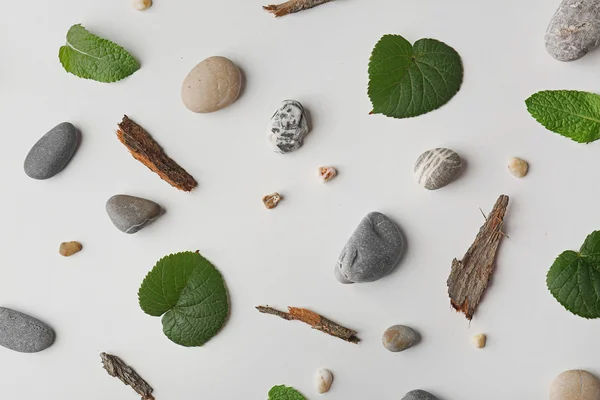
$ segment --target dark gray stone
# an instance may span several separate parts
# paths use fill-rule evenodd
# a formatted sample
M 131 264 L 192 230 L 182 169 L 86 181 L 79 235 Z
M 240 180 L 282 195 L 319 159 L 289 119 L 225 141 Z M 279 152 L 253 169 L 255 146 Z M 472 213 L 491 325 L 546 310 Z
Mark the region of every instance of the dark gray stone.
M 0 345 L 7 348 L 18 352 L 27 353 L 34 353 L 42 351 L 51 346 L 54 341 L 55 335 L 52 329 L 40 321 L 30 316 L 8 308 L 0 307 Z
M 41 180 L 49 179 L 63 170 L 73 156 L 77 147 L 77 130 L 70 122 L 63 122 L 52 129 L 41 138 L 30 150 L 24 162 L 24 169 L 26 174 L 31 178 Z
M 429 150 L 420 155 L 415 164 L 414 168 L 415 178 L 420 185 L 429 190 L 437 190 L 447 185 L 456 179 L 462 167 L 462 161 L 459 155 L 455 152 L 449 149 L 443 148 L 438 148 Z
M 438 398 L 430 393 L 422 390 L 414 390 L 409 392 L 404 396 L 402 400 L 438 400 Z
M 269 126 L 269 141 L 276 152 L 283 153 L 290 153 L 302 147 L 304 137 L 309 133 L 309 129 L 303 106 L 298 101 L 292 100 L 285 100 L 280 107 L 271 118 Z
M 400 230 L 396 224 L 383 214 L 376 212 L 371 212 L 363 219 L 346 244 L 341 253 L 334 271 L 337 280 L 344 284 L 376 281 L 389 274 L 399 261 L 404 247 L 403 238 Z
M 576 60 L 582 57 L 599 44 L 600 40 L 600 0 L 563 0 L 553 17 L 548 27 L 545 37 L 545 43 L 548 53 L 556 59 L 560 61 L 571 61 Z
M 137 232 L 157 219 L 163 212 L 162 208 L 156 203 L 146 199 L 127 195 L 115 195 L 108 200 L 106 204 L 106 211 L 114 225 L 123 232 L 128 234 L 132 234 Z
M 382 336 L 382 343 L 386 349 L 392 352 L 400 352 L 412 347 L 420 341 L 420 335 L 410 327 L 402 325 L 394 325 L 387 329 Z

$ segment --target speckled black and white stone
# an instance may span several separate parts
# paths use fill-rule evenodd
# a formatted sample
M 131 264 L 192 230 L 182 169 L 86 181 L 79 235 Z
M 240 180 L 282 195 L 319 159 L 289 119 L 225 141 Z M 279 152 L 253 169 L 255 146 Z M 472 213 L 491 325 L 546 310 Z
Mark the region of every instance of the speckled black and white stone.
M 70 122 L 63 122 L 53 128 L 40 139 L 31 149 L 27 155 L 24 162 L 24 170 L 27 175 L 33 179 L 42 180 L 49 179 L 63 170 L 73 156 L 77 147 L 77 130 Z
M 44 350 L 53 344 L 55 336 L 54 331 L 48 326 L 35 318 L 17 311 L 8 308 L 0 307 L 0 345 L 12 350 L 23 353 L 35 353 Z
M 438 398 L 430 393 L 423 390 L 414 390 L 409 392 L 401 399 L 404 400 L 438 400 Z
M 404 243 L 401 231 L 396 224 L 383 214 L 376 212 L 370 212 L 361 222 L 347 242 L 340 255 L 334 271 L 336 279 L 340 282 L 345 284 L 377 281 L 390 273 L 399 261 L 404 248 Z
M 114 225 L 121 231 L 128 234 L 136 233 L 157 219 L 163 212 L 162 208 L 155 202 L 142 198 L 126 195 L 115 195 L 108 200 L 106 204 L 106 211 Z
M 304 138 L 309 133 L 309 128 L 303 106 L 298 101 L 292 100 L 285 100 L 280 107 L 271 118 L 269 126 L 269 141 L 275 151 L 279 153 L 290 153 L 302 147 Z
M 444 148 L 437 148 L 424 152 L 417 160 L 414 167 L 415 178 L 420 185 L 429 190 L 434 190 L 439 189 L 447 185 L 456 179 L 462 167 L 462 162 L 460 156 L 452 150 Z
M 558 60 L 563 61 L 572 61 L 581 58 L 600 43 L 600 0 L 563 0 L 553 17 L 548 27 L 545 38 L 545 42 L 548 53 Z

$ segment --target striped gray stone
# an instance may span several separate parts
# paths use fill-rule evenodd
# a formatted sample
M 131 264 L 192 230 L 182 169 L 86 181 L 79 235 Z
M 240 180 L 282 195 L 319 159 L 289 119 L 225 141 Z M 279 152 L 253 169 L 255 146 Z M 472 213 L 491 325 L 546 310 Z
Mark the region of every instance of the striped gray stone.
M 462 163 L 460 156 L 455 152 L 449 149 L 443 148 L 437 148 L 424 152 L 417 160 L 414 167 L 415 178 L 420 185 L 429 190 L 435 190 L 443 187 L 455 180 L 461 169 Z

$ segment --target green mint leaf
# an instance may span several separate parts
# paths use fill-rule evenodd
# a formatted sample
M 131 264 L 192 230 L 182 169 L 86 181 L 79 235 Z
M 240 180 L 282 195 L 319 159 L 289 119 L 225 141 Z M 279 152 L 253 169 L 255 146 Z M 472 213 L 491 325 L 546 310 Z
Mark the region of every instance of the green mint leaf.
M 596 231 L 588 236 L 579 253 L 572 251 L 565 251 L 556 259 L 547 274 L 547 286 L 554 297 L 569 311 L 584 318 L 600 318 L 600 231 Z
M 127 51 L 118 45 L 108 40 L 99 37 L 90 33 L 82 25 L 78 24 L 72 26 L 68 31 L 66 39 L 67 43 L 59 49 L 59 59 L 65 70 L 81 78 L 90 79 L 101 82 L 114 82 L 128 77 L 140 68 L 138 61 L 133 58 Z
M 383 114 L 389 117 L 400 118 L 407 118 L 421 115 L 439 108 L 448 102 L 460 89 L 463 79 L 463 66 L 459 54 L 451 47 L 439 41 L 432 39 L 420 39 L 412 45 L 400 35 L 384 35 L 373 49 L 368 68 L 369 77 L 368 94 L 372 103 L 374 114 Z
M 284 386 L 283 384 L 279 386 L 274 386 L 269 392 L 268 396 L 268 400 L 306 400 L 305 397 L 293 388 Z
M 228 296 L 224 281 L 218 270 L 207 260 L 197 252 L 183 252 L 163 257 L 147 275 L 143 281 L 138 293 L 139 303 L 144 312 L 152 316 L 162 316 L 163 331 L 170 340 L 182 346 L 202 346 L 220 331 L 229 315 L 229 307 Z
M 588 143 L 600 139 L 600 96 L 592 93 L 577 91 L 563 90 L 549 91 L 535 93 L 525 101 L 529 113 L 541 124 L 549 130 L 580 143 Z

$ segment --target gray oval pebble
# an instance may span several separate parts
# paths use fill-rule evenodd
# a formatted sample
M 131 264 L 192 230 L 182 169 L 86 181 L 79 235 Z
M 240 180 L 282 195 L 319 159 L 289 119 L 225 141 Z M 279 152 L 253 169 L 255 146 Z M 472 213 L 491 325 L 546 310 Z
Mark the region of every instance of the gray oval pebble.
M 52 329 L 42 322 L 30 316 L 8 308 L 0 307 L 0 345 L 15 351 L 25 353 L 33 353 L 42 351 L 52 345 L 55 335 Z
M 334 271 L 337 280 L 345 284 L 377 281 L 390 273 L 399 261 L 404 248 L 403 236 L 397 225 L 386 216 L 378 212 L 371 212 L 362 220 L 347 242 L 340 255 Z
M 393 325 L 384 332 L 382 339 L 383 344 L 386 349 L 392 352 L 401 352 L 417 344 L 420 339 L 419 334 L 411 328 L 403 325 Z
M 269 141 L 276 152 L 283 153 L 290 153 L 302 147 L 304 138 L 309 133 L 309 128 L 303 106 L 300 102 L 293 100 L 285 100 L 272 117 L 269 124 Z
M 439 189 L 447 185 L 456 179 L 462 167 L 462 161 L 459 155 L 455 152 L 449 149 L 443 148 L 438 148 L 429 150 L 420 155 L 415 164 L 414 168 L 415 178 L 420 185 L 429 190 L 434 190 Z
M 31 149 L 27 155 L 24 162 L 24 171 L 30 178 L 41 180 L 49 179 L 63 170 L 73 156 L 77 146 L 77 130 L 70 122 L 63 122 L 52 129 L 41 138 Z
M 125 233 L 132 234 L 137 232 L 157 219 L 163 212 L 162 208 L 155 202 L 142 198 L 126 195 L 115 195 L 108 200 L 106 204 L 106 211 L 114 225 L 120 230 Z
M 423 390 L 414 390 L 409 392 L 404 396 L 402 400 L 438 400 L 438 398 L 430 393 Z

